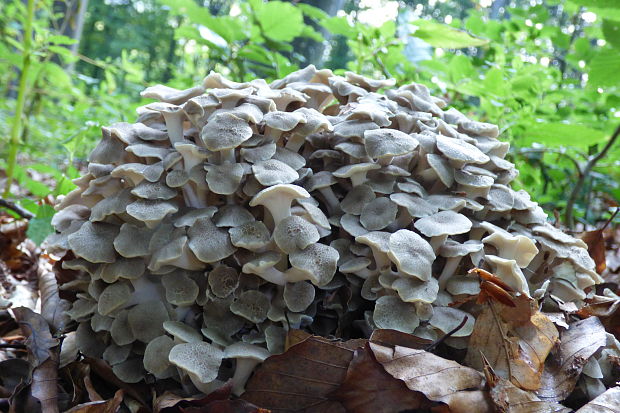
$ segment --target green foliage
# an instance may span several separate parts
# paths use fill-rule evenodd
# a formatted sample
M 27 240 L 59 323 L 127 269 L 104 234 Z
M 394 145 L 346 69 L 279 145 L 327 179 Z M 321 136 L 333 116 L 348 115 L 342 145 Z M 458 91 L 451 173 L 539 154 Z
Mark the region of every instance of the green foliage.
M 375 26 L 366 23 L 358 1 L 348 0 L 336 16 L 305 3 L 255 0 L 148 0 L 90 1 L 77 56 L 68 49 L 76 41 L 59 30 L 62 17 L 54 13 L 53 0 L 38 0 L 34 23 L 32 68 L 28 74 L 18 168 L 14 174 L 23 194 L 33 199 L 65 194 L 73 188 L 70 182 L 98 138 L 100 126 L 120 121 L 134 121 L 136 107 L 144 103 L 138 95 L 145 86 L 161 82 L 180 89 L 196 83 L 213 69 L 238 82 L 261 77 L 269 81 L 309 64 L 308 49 L 319 47 L 324 51 L 319 64 L 340 73 L 348 69 L 371 76 L 394 77 L 398 83 L 422 82 L 451 105 L 475 118 L 499 124 L 503 138 L 512 144 L 510 155 L 521 172 L 516 184 L 526 189 L 549 211 L 565 211 L 569 193 L 579 180 L 583 183 L 573 206 L 578 218 L 592 223 L 606 214 L 608 201 L 620 201 L 620 145 L 614 145 L 590 173 L 584 174 L 584 165 L 602 149 L 620 121 L 620 7 L 617 0 L 590 0 L 550 1 L 531 6 L 528 0 L 516 0 L 505 10 L 475 6 L 468 1 L 446 0 L 432 6 L 406 1 L 399 6 L 397 19 Z M 16 89 L 22 68 L 26 7 L 21 0 L 0 2 L 0 92 L 7 98 L 0 100 L 0 154 L 4 160 L 11 121 L 16 105 Z

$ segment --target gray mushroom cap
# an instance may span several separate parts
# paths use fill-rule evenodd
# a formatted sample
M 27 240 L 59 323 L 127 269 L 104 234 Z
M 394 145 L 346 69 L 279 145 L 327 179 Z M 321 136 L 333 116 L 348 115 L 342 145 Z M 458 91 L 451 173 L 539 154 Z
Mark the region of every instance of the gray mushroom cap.
M 202 341 L 202 335 L 194 328 L 182 322 L 176 321 L 166 321 L 163 323 L 163 327 L 166 332 L 174 337 L 177 343 L 182 342 L 188 343 L 191 342 L 198 342 Z M 166 355 L 166 361 L 168 358 Z
M 246 121 L 232 114 L 224 112 L 217 115 L 201 130 L 200 136 L 208 150 L 212 151 L 220 151 L 237 147 L 252 136 L 252 130 Z
M 269 231 L 263 222 L 259 221 L 252 222 L 249 222 L 236 227 L 230 228 L 229 231 L 231 242 L 234 246 L 247 249 L 253 251 L 257 251 L 267 246 L 270 240 L 270 235 Z
M 154 99 L 176 105 L 180 104 L 193 97 L 201 95 L 204 91 L 204 87 L 198 86 L 183 90 L 179 90 L 168 86 L 158 84 L 147 88 L 139 94 L 145 98 Z
M 198 259 L 206 263 L 217 262 L 233 254 L 236 250 L 230 240 L 228 232 L 215 226 L 209 218 L 203 217 L 196 220 L 192 227 L 188 230 L 189 242 L 189 247 Z
M 367 203 L 362 209 L 360 217 L 360 222 L 367 230 L 372 231 L 380 230 L 386 227 L 395 220 L 398 208 L 396 204 L 386 197 L 379 197 Z
M 453 235 L 467 232 L 471 229 L 472 223 L 468 218 L 461 214 L 449 210 L 447 211 L 441 211 L 427 217 L 421 218 L 414 223 L 415 228 L 419 230 L 423 234 L 429 237 L 433 237 L 445 235 Z
M 276 225 L 273 234 L 274 240 L 280 249 L 286 253 L 289 254 L 297 250 L 302 250 L 312 244 L 318 242 L 319 238 L 319 233 L 315 226 L 299 216 L 293 215 L 285 218 Z
M 232 303 L 230 307 L 231 312 L 257 324 L 265 321 L 270 305 L 270 300 L 266 295 L 258 291 L 252 290 L 241 293 L 237 300 Z
M 159 378 L 166 378 L 167 374 L 166 373 L 170 366 L 168 358 L 170 351 L 175 345 L 172 339 L 166 335 L 162 335 L 150 341 L 147 345 L 145 349 L 143 363 L 146 370 Z
M 193 342 L 189 343 L 183 343 L 175 345 L 170 351 L 168 361 L 188 373 L 194 384 L 200 389 L 209 388 L 202 386 L 215 380 L 224 355 L 223 351 L 216 346 L 205 342 Z
M 295 170 L 285 163 L 274 159 L 269 159 L 252 165 L 252 170 L 258 182 L 265 186 L 269 186 L 279 184 L 289 184 L 299 179 L 299 175 Z
M 432 247 L 420 236 L 416 233 L 412 231 L 402 229 L 390 235 L 389 240 L 389 249 L 388 256 L 396 265 L 399 271 L 403 273 L 417 278 L 423 281 L 428 281 L 431 277 L 431 267 L 435 257 Z
M 366 205 L 376 198 L 375 192 L 366 184 L 356 186 L 350 191 L 346 195 L 342 200 L 340 204 L 342 210 L 346 213 L 356 215 L 360 215 L 365 205 Z
M 315 295 L 315 289 L 313 285 L 304 281 L 293 283 L 287 283 L 284 288 L 283 298 L 288 308 L 292 311 L 297 312 L 301 312 L 307 309 L 313 302 Z
M 441 135 L 437 135 L 437 149 L 450 159 L 455 167 L 461 167 L 467 163 L 484 164 L 491 159 L 476 147 L 460 139 L 451 138 Z
M 307 278 L 314 284 L 320 287 L 328 284 L 333 277 L 336 271 L 339 254 L 334 248 L 320 243 L 315 243 L 302 250 L 294 251 L 289 255 L 289 259 L 292 266 L 307 275 Z
M 242 164 L 236 163 L 225 163 L 221 165 L 205 165 L 204 168 L 207 171 L 206 178 L 207 183 L 211 191 L 218 194 L 229 195 L 233 194 L 238 188 L 244 175 L 244 169 Z
M 113 244 L 113 242 L 119 231 L 117 226 L 110 224 L 85 222 L 79 230 L 69 235 L 68 240 L 69 245 L 76 255 L 89 261 L 95 263 L 113 263 L 116 259 L 116 253 Z
M 378 328 L 398 330 L 407 333 L 412 333 L 420 322 L 413 305 L 402 301 L 398 297 L 390 296 L 384 296 L 377 299 L 373 315 L 373 321 Z
M 291 204 L 294 199 L 301 199 L 310 198 L 310 194 L 303 188 L 296 185 L 288 184 L 278 184 L 264 189 L 253 197 L 249 204 L 252 207 L 262 205 L 270 212 L 275 224 L 279 223 L 284 218 L 290 215 L 290 208 Z
M 364 144 L 368 155 L 374 159 L 383 159 L 406 154 L 414 151 L 419 144 L 418 140 L 411 136 L 405 133 L 395 129 L 377 129 L 364 132 Z

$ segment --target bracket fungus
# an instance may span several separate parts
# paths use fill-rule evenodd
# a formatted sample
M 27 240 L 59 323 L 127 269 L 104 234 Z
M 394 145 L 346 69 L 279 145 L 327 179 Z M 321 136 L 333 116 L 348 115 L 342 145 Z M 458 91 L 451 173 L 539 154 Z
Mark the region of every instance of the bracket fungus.
M 157 379 L 180 381 L 187 391 L 212 391 L 232 377 L 234 393 L 240 394 L 255 366 L 271 354 L 282 352 L 287 331 L 295 327 L 331 335 L 343 330 L 338 320 L 345 320 L 363 336 L 376 328 L 393 328 L 423 337 L 439 338 L 468 316 L 467 324 L 445 343 L 461 346 L 467 341 L 478 311 L 470 298 L 480 290 L 476 280 L 465 275 L 474 266 L 493 272 L 520 294 L 544 290 L 564 301 L 583 301 L 584 290 L 601 281 L 583 243 L 547 224 L 545 212 L 525 192 L 512 190 L 510 183 L 519 173 L 505 158 L 509 145 L 499 139 L 497 126 L 469 119 L 418 84 L 395 87 L 393 81 L 369 79 L 349 72 L 343 77 L 310 66 L 269 84 L 262 79 L 237 84 L 211 72 L 200 85 L 182 91 L 160 85 L 148 88 L 143 97 L 158 100 L 140 109 L 136 124 L 120 123 L 102 130 L 103 137 L 89 157 L 88 173 L 75 181 L 77 188 L 59 202 L 53 224 L 57 232 L 47 240 L 49 251 L 63 257 L 62 266 L 76 271 L 79 279 L 61 287 L 77 297 L 68 315 L 78 324 L 75 345 L 86 355 L 104 358 L 122 380 L 136 382 L 151 374 Z

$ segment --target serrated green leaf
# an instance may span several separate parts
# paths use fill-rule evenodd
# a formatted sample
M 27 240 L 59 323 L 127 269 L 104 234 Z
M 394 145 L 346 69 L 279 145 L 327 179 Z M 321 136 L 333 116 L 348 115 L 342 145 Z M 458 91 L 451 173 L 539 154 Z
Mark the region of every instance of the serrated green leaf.
M 451 48 L 455 49 L 478 46 L 482 46 L 488 44 L 489 40 L 476 37 L 465 31 L 457 29 L 447 25 L 425 20 L 418 20 L 411 23 L 419 28 L 413 34 L 413 36 L 422 39 L 434 47 L 443 48 Z
M 256 17 L 262 28 L 264 36 L 277 41 L 291 41 L 302 33 L 303 17 L 301 10 L 290 4 L 278 1 L 271 1 L 262 5 L 260 9 L 255 11 Z
M 352 39 L 356 38 L 358 33 L 350 24 L 346 18 L 347 17 L 341 16 L 343 17 L 331 17 L 320 21 L 321 25 L 333 34 L 341 35 L 346 37 Z
M 298 3 L 297 6 L 303 13 L 305 15 L 312 18 L 319 20 L 330 17 L 323 11 L 323 10 L 314 6 L 308 4 L 302 3 Z

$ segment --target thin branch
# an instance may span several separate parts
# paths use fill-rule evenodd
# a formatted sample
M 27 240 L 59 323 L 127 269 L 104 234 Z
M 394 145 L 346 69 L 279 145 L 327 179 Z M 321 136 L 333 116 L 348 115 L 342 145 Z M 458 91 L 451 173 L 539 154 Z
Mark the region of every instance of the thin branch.
M 31 212 L 20 206 L 10 201 L 0 198 L 0 207 L 3 207 L 8 209 L 16 213 L 21 217 L 27 219 L 31 219 L 35 217 L 35 215 L 31 213 Z
M 587 178 L 592 170 L 600 160 L 605 157 L 620 135 L 620 124 L 611 136 L 602 150 L 597 154 L 589 159 L 584 168 L 567 201 L 565 216 L 565 224 L 571 229 L 573 228 L 574 222 L 573 212 L 574 206 Z

